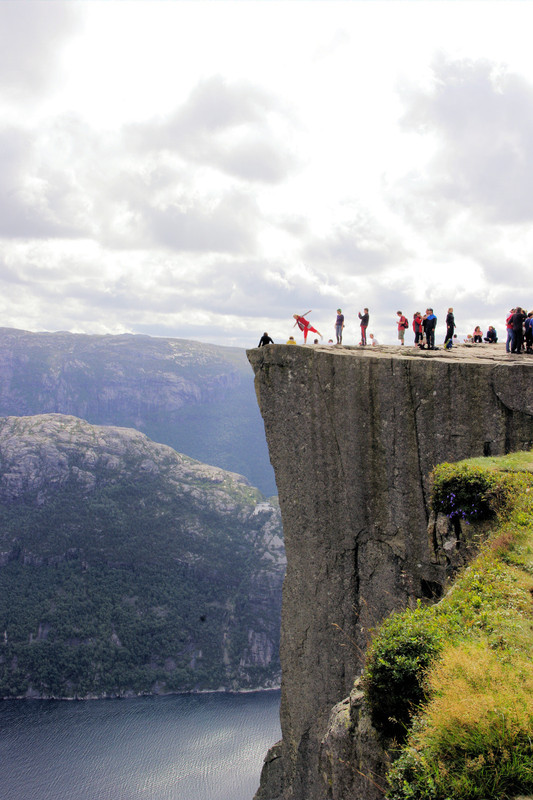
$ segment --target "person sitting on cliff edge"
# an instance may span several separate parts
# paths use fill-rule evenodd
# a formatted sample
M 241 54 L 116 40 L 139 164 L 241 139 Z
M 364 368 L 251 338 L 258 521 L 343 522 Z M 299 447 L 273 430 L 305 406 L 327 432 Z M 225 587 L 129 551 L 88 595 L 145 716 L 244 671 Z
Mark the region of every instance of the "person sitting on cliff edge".
M 263 336 L 260 338 L 259 342 L 258 347 L 262 347 L 274 342 L 272 338 L 269 336 L 267 332 L 264 332 Z

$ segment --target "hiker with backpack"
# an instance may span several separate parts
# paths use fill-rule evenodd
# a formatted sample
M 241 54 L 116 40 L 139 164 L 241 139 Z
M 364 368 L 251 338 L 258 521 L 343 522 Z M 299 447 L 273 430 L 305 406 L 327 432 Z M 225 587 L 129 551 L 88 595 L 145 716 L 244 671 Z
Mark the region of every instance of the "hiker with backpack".
M 407 319 L 400 310 L 396 312 L 399 318 L 398 323 L 398 338 L 401 345 L 404 345 L 404 339 L 405 331 L 408 327 L 409 324 Z

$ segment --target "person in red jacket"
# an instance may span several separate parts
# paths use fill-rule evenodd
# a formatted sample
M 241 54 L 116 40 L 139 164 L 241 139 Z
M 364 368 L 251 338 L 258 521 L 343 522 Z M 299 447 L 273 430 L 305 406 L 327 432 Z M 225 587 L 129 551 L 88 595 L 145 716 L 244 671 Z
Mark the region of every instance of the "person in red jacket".
M 423 347 L 423 322 L 421 313 L 417 311 L 413 316 L 413 321 L 412 325 L 415 336 L 414 342 L 415 346 Z
M 409 324 L 407 319 L 401 311 L 396 311 L 399 318 L 398 323 L 398 338 L 401 345 L 404 345 L 404 339 L 405 331 Z
M 305 317 L 305 315 L 311 313 L 311 309 L 302 315 L 294 314 L 293 317 L 296 321 L 293 327 L 298 326 L 303 333 L 304 337 L 304 345 L 307 340 L 307 336 L 309 332 L 316 332 L 322 339 L 322 335 L 316 328 L 312 327 L 310 322 Z

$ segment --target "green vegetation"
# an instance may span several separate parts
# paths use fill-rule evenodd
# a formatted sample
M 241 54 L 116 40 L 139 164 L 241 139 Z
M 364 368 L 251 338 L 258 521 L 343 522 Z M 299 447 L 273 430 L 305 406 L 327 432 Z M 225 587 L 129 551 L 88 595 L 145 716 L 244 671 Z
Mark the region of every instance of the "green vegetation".
M 0 503 L 0 551 L 10 554 L 8 563 L 0 568 L 0 697 L 16 697 L 34 693 L 49 697 L 120 695 L 133 692 L 170 691 L 256 687 L 279 679 L 277 648 L 282 570 L 272 570 L 262 586 L 258 579 L 265 546 L 261 537 L 262 515 L 250 513 L 261 496 L 254 488 L 229 481 L 214 484 L 193 477 L 187 485 L 179 484 L 174 476 L 166 477 L 161 474 L 119 473 L 110 482 L 108 474 L 95 472 L 96 488 L 84 492 L 72 476 L 61 485 L 47 484 L 45 495 L 30 491 L 12 501 Z M 260 665 L 247 655 L 248 631 L 253 630 L 271 643 L 275 655 L 270 663 Z
M 485 800 L 495 798 L 502 800 L 533 792 L 533 565 L 533 460 L 530 452 L 438 466 L 433 475 L 433 500 L 435 509 L 465 520 L 493 520 L 489 532 L 485 523 L 478 557 L 461 573 L 444 599 L 434 606 L 422 605 L 385 620 L 369 649 L 365 680 L 366 692 L 374 722 L 396 758 L 389 774 L 388 800 Z

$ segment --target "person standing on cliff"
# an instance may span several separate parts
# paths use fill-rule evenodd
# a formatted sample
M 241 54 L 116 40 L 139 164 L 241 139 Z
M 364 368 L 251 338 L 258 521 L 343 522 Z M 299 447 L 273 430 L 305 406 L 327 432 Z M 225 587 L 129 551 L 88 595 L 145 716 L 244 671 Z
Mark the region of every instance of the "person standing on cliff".
M 336 334 L 337 344 L 342 345 L 342 339 L 344 324 L 344 314 L 343 316 L 342 311 L 339 307 L 337 310 L 337 314 L 335 326 L 335 330 Z
M 305 315 L 311 313 L 311 309 L 302 315 L 294 314 L 293 317 L 296 321 L 293 327 L 297 325 L 299 329 L 303 332 L 304 338 L 304 345 L 307 340 L 307 336 L 309 332 L 316 332 L 322 339 L 322 335 L 316 328 L 312 327 L 310 322 L 306 319 Z
M 405 331 L 409 324 L 407 318 L 403 315 L 402 311 L 396 311 L 399 318 L 398 323 L 398 338 L 400 342 L 400 345 L 404 346 L 404 341 Z
M 413 316 L 413 321 L 412 325 L 415 336 L 414 341 L 415 346 L 423 347 L 423 332 L 422 317 L 421 313 L 417 311 Z
M 524 326 L 526 353 L 531 354 L 533 353 L 533 311 L 529 311 L 526 318 Z M 486 335 L 488 336 L 490 331 L 490 327 Z
M 262 347 L 274 342 L 272 338 L 270 338 L 267 332 L 264 332 L 263 336 L 260 338 L 259 342 L 258 347 Z
M 428 308 L 423 318 L 423 325 L 426 338 L 427 349 L 435 350 L 435 330 L 437 322 L 437 319 L 433 312 L 433 308 Z
M 454 331 L 456 326 L 455 324 L 454 317 L 453 308 L 449 308 L 446 318 L 446 333 L 444 342 L 445 346 L 449 340 L 453 340 Z
M 512 308 L 506 318 L 506 330 L 507 334 L 506 345 L 506 352 L 510 353 L 513 345 L 513 332 L 512 317 L 516 310 L 516 308 Z
M 358 312 L 359 320 L 360 318 L 361 338 L 360 345 L 365 346 L 367 345 L 366 333 L 369 321 L 369 309 L 364 307 L 364 313 Z
M 524 324 L 526 317 L 526 312 L 520 307 L 516 307 L 515 313 L 511 316 L 511 321 L 513 333 L 513 340 L 511 348 L 511 353 L 521 354 L 524 340 Z

